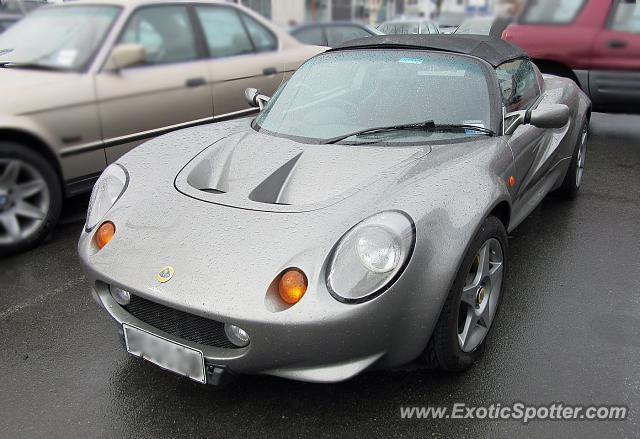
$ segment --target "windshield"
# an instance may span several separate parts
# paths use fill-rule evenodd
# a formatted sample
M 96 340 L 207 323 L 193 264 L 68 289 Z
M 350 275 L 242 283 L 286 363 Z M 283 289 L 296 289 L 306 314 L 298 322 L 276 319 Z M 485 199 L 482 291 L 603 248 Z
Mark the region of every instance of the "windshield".
M 420 34 L 420 22 L 392 22 L 383 24 L 380 28 L 380 31 L 385 34 L 404 34 L 402 35 L 411 34 Z
M 97 6 L 74 5 L 61 7 L 47 7 L 39 8 L 11 27 L 0 36 L 0 63 L 15 63 L 16 68 L 22 65 L 65 70 L 77 70 L 83 68 L 92 58 L 121 9 L 115 6 Z
M 469 20 L 460 25 L 454 34 L 462 34 L 485 35 L 489 35 L 494 21 L 493 19 L 479 19 L 475 20 Z
M 465 56 L 422 51 L 378 50 L 354 50 L 328 53 L 309 60 L 279 90 L 256 119 L 255 129 L 309 143 L 320 143 L 350 133 L 373 128 L 407 124 L 432 122 L 437 125 L 470 125 L 490 129 L 490 92 L 485 70 L 479 61 Z M 449 133 L 423 129 L 417 129 L 412 131 L 402 130 L 379 133 L 350 138 L 344 142 L 369 142 L 373 141 L 400 142 L 448 139 L 484 135 L 474 130 L 453 130 Z

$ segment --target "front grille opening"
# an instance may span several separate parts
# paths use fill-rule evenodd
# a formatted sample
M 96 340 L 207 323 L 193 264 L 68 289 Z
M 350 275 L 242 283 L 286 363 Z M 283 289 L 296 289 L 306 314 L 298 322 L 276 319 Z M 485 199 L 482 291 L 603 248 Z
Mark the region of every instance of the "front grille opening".
M 137 319 L 166 333 L 194 343 L 218 348 L 233 349 L 239 349 L 225 336 L 224 323 L 208 319 L 168 307 L 135 295 L 131 295 L 131 302 L 123 308 Z

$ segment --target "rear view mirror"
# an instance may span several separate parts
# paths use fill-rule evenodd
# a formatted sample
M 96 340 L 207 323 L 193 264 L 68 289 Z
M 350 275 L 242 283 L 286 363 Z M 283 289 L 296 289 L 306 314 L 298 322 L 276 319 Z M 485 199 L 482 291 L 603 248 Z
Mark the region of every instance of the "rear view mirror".
M 520 125 L 531 125 L 540 128 L 553 129 L 562 128 L 569 122 L 570 114 L 568 106 L 561 104 L 554 104 L 539 108 L 535 110 L 519 111 L 506 114 L 504 120 L 504 131 L 505 135 L 512 135 Z
M 245 97 L 249 105 L 253 107 L 257 107 L 261 110 L 263 109 L 265 104 L 270 101 L 270 97 L 261 94 L 259 90 L 255 88 L 247 88 L 245 91 Z
M 534 126 L 541 128 L 546 128 L 555 129 L 564 127 L 569 121 L 570 114 L 568 106 L 561 104 L 557 104 L 546 107 L 540 109 L 532 110 L 530 114 L 530 119 L 529 123 Z
M 105 66 L 106 70 L 116 71 L 137 65 L 144 64 L 146 60 L 146 52 L 144 46 L 140 44 L 119 44 L 113 48 Z

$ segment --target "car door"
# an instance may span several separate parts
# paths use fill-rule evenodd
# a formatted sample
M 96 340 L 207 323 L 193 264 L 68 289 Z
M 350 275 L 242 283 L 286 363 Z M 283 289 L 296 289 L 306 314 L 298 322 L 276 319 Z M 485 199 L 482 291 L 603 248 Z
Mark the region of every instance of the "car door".
M 558 154 L 549 140 L 551 135 L 550 131 L 529 125 L 522 125 L 512 134 L 508 140 L 514 156 L 516 171 L 516 203 L 528 203 L 533 197 L 535 200 L 530 205 L 535 206 L 539 201 L 535 195 L 538 184 L 548 173 L 558 159 Z M 540 97 L 541 91 L 535 66 L 528 60 L 518 60 L 501 65 L 496 70 L 499 83 L 507 112 L 518 111 L 532 109 Z
M 600 31 L 596 39 L 592 55 L 592 63 L 590 75 L 590 92 L 594 102 L 599 105 L 629 107 L 640 107 L 640 0 L 615 0 L 613 4 L 606 28 Z
M 132 148 L 149 138 L 175 128 L 213 119 L 213 106 L 208 85 L 210 81 L 208 68 L 202 52 L 198 47 L 194 25 L 194 21 L 187 5 L 155 5 L 142 7 L 132 13 L 116 44 L 140 44 L 145 48 L 146 58 L 144 64 L 115 71 L 103 71 L 96 76 L 96 90 L 106 152 L 107 162 L 111 163 Z
M 218 119 L 255 111 L 246 101 L 244 93 L 245 89 L 251 87 L 259 89 L 261 93 L 271 96 L 284 80 L 285 60 L 276 35 L 257 19 L 233 6 L 196 4 L 195 9 L 196 15 L 202 28 L 210 58 L 208 63 L 209 73 L 212 80 L 214 115 Z

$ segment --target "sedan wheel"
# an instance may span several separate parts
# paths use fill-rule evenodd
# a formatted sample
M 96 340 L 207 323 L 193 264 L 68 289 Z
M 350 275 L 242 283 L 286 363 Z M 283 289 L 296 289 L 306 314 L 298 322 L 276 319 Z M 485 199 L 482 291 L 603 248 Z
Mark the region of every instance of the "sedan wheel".
M 0 245 L 14 244 L 32 237 L 42 226 L 47 216 L 51 202 L 50 193 L 44 178 L 35 167 L 19 159 L 0 159 Z
M 58 221 L 62 205 L 62 189 L 57 174 L 48 161 L 40 154 L 23 145 L 7 141 L 0 141 L 0 256 L 26 250 L 39 244 L 51 231 Z

